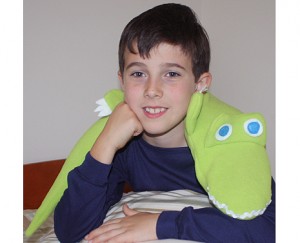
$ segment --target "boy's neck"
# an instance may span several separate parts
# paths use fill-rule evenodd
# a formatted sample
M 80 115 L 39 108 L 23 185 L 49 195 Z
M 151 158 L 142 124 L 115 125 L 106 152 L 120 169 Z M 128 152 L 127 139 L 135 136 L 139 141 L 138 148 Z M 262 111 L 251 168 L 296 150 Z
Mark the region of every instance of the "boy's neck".
M 175 129 L 177 131 L 172 130 L 167 133 L 159 135 L 155 135 L 147 134 L 145 131 L 142 136 L 145 141 L 150 144 L 157 147 L 166 148 L 186 147 L 187 147 L 187 144 L 184 133 L 184 129 L 183 126 L 179 125 L 180 126 Z M 179 127 L 183 129 L 180 129 L 180 133 L 178 130 Z

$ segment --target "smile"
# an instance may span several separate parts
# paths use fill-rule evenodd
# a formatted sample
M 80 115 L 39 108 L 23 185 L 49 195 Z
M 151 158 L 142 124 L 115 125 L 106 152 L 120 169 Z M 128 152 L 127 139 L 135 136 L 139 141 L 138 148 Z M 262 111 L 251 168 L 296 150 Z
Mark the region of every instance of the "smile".
M 167 110 L 165 109 L 167 108 L 153 108 L 147 107 L 146 106 L 145 111 L 151 114 L 156 114 L 161 113 Z
M 167 108 L 161 107 L 144 107 L 144 113 L 145 113 L 147 117 L 152 118 L 157 118 L 164 114 L 167 110 Z

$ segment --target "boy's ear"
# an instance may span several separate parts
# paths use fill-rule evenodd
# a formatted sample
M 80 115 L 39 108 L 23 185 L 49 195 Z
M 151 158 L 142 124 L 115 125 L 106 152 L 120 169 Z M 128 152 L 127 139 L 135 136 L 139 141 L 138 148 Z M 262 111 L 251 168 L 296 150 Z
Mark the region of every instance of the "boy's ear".
M 204 93 L 207 92 L 211 84 L 212 78 L 212 77 L 211 73 L 207 72 L 206 72 L 202 74 L 199 78 L 196 83 L 196 92 Z
M 122 90 L 124 91 L 124 83 L 122 74 L 119 70 L 118 72 L 118 77 L 120 84 Z

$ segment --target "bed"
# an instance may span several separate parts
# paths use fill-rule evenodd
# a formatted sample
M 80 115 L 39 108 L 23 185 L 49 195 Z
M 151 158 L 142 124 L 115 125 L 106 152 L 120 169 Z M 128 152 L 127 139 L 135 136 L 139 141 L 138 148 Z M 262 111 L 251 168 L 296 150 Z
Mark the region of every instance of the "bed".
M 195 208 L 211 207 L 208 198 L 204 195 L 187 190 L 179 190 L 167 192 L 154 191 L 150 192 L 143 192 L 137 193 L 132 191 L 129 185 L 126 185 L 124 189 L 124 193 L 121 201 L 112 207 L 107 214 L 105 221 L 115 218 L 123 217 L 122 206 L 125 202 L 130 207 L 140 211 L 149 212 L 160 212 L 164 210 L 180 210 L 187 206 L 191 206 Z M 34 216 L 37 209 L 41 204 L 46 195 L 60 171 L 66 159 L 61 159 L 59 160 L 47 161 L 35 163 L 24 164 L 23 169 L 24 186 L 23 205 L 23 231 L 27 228 Z M 54 232 L 53 219 L 53 215 L 51 215 L 43 225 L 28 239 L 23 233 L 23 242 L 58 242 Z M 170 239 L 166 240 L 148 241 L 151 242 L 175 242 L 186 243 L 192 241 Z

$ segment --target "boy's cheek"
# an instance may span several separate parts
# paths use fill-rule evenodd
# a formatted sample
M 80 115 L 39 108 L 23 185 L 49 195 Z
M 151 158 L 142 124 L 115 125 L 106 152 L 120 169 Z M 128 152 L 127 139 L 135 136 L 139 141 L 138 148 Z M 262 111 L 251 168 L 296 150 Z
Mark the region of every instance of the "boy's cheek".
M 124 86 L 123 93 L 124 91 L 124 101 L 129 105 L 137 103 L 137 102 L 139 99 L 138 97 L 140 96 L 139 91 L 133 87 L 128 87 Z
M 127 94 L 129 93 L 124 90 L 124 102 L 127 104 L 131 107 L 131 103 L 130 94 Z
M 133 99 L 131 98 L 135 95 L 134 94 L 126 93 L 125 91 L 124 96 L 124 101 L 129 107 L 132 111 L 136 113 L 134 104 L 138 103 Z

